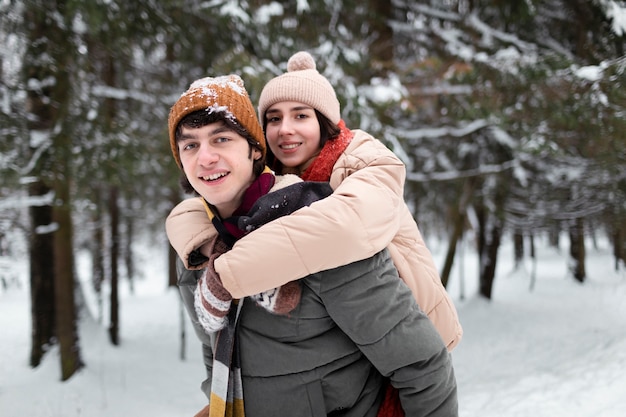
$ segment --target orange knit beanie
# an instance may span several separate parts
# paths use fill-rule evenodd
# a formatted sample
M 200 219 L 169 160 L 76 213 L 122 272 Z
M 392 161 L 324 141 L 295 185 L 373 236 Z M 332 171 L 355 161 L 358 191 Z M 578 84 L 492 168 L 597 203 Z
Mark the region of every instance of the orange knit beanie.
M 179 122 L 187 115 L 195 111 L 204 110 L 208 113 L 215 112 L 223 112 L 225 118 L 229 118 L 233 122 L 242 126 L 257 142 L 264 156 L 266 151 L 266 144 L 264 134 L 257 118 L 254 107 L 246 90 L 242 79 L 236 75 L 227 75 L 214 78 L 208 77 L 197 80 L 191 84 L 189 88 L 177 101 L 171 108 L 168 121 L 170 145 L 174 157 L 179 167 L 182 168 L 175 135 Z
M 314 59 L 308 52 L 301 51 L 295 54 L 288 60 L 287 73 L 278 76 L 269 81 L 262 90 L 259 101 L 259 119 L 263 122 L 266 110 L 276 103 L 287 101 L 294 101 L 306 104 L 319 111 L 333 123 L 338 124 L 341 118 L 340 111 L 340 105 L 335 92 L 329 81 L 317 71 Z

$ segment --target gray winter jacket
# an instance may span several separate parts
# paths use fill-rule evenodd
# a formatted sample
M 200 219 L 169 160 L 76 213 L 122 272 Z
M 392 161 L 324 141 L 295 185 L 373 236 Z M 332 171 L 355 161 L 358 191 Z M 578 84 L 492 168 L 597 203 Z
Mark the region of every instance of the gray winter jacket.
M 418 307 L 409 289 L 399 277 L 386 249 L 371 258 L 308 276 L 300 281 L 303 290 L 300 305 L 287 316 L 273 315 L 249 299 L 244 299 L 238 329 L 246 417 L 269 416 L 376 416 L 384 393 L 385 377 L 399 390 L 401 402 L 407 416 L 458 416 L 456 383 L 449 354 L 441 338 L 429 319 Z M 208 377 L 201 388 L 209 396 L 212 364 L 211 339 L 197 322 L 193 305 L 193 293 L 199 272 L 181 269 L 179 283 L 185 304 L 204 346 L 204 356 Z

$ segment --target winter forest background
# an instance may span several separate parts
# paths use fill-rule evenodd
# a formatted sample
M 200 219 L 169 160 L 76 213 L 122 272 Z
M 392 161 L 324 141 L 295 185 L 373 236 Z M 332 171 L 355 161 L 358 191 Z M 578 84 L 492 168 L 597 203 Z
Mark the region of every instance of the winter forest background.
M 175 285 L 173 254 L 164 236 L 163 219 L 182 196 L 167 139 L 168 109 L 194 79 L 238 72 L 255 102 L 265 81 L 286 70 L 286 60 L 297 50 L 308 50 L 316 58 L 318 69 L 335 85 L 348 127 L 365 129 L 390 146 L 407 164 L 406 197 L 425 236 L 446 243 L 440 273 L 447 284 L 459 242 L 472 241 L 468 248 L 479 257 L 474 273 L 481 298 L 491 299 L 499 256 L 513 257 L 514 265 L 534 255 L 536 239 L 547 239 L 552 247 L 568 251 L 567 275 L 585 286 L 587 242 L 608 241 L 614 270 L 623 269 L 626 256 L 626 2 L 607 0 L 300 0 L 296 1 L 96 0 L 0 0 L 0 293 L 22 285 L 30 286 L 31 322 L 30 366 L 37 368 L 52 345 L 58 347 L 62 380 L 68 380 L 84 364 L 77 330 L 86 292 L 97 294 L 98 318 L 112 345 L 120 345 L 120 282 L 132 287 L 143 268 L 135 243 L 146 238 L 169 258 L 168 286 Z M 90 280 L 78 282 L 76 268 L 78 254 L 89 254 Z M 28 275 L 16 274 L 14 266 L 28 258 Z M 513 252 L 498 251 L 505 242 L 512 242 Z

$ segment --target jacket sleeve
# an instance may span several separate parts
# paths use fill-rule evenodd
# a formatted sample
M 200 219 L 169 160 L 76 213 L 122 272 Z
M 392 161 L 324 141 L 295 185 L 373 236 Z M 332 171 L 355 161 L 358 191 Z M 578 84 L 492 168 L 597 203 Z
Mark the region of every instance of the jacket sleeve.
M 215 335 L 206 333 L 200 323 L 197 317 L 194 306 L 194 292 L 197 286 L 197 281 L 201 275 L 201 271 L 194 271 L 185 269 L 182 262 L 179 257 L 176 263 L 176 267 L 178 279 L 178 286 L 181 297 L 181 301 L 186 310 L 191 323 L 198 338 L 202 344 L 202 352 L 207 378 L 201 383 L 201 389 L 210 401 L 210 387 L 212 375 L 213 359 L 213 355 L 212 346 L 214 345 Z
M 316 282 L 320 296 L 331 318 L 347 334 L 382 375 L 389 378 L 393 386 L 398 390 L 403 409 L 406 416 L 450 417 L 458 415 L 457 388 L 450 355 L 433 324 L 417 305 L 409 289 L 399 277 L 386 249 L 371 258 L 340 268 L 319 273 Z
M 224 286 L 236 299 L 262 292 L 319 271 L 333 268 L 369 257 L 388 246 L 399 228 L 399 209 L 404 202 L 403 195 L 405 168 L 402 162 L 380 142 L 370 137 L 362 146 L 351 144 L 334 167 L 331 182 L 334 192 L 330 197 L 267 224 L 239 240 L 230 252 L 220 257 L 214 264 Z
M 205 207 L 200 198 L 191 198 L 182 201 L 172 210 L 166 220 L 166 232 L 170 243 L 187 269 L 202 269 L 207 266 L 208 259 L 204 262 L 197 264 L 191 265 L 189 261 L 192 252 L 213 239 L 217 233 L 213 225 L 206 212 Z

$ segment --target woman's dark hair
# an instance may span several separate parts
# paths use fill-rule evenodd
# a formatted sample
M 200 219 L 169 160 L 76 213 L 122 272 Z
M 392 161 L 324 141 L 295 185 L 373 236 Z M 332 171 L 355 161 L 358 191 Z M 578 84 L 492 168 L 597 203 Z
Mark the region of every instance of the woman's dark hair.
M 229 128 L 246 139 L 250 146 L 249 158 L 252 156 L 252 150 L 256 149 L 263 152 L 257 140 L 242 126 L 235 122 L 235 119 L 227 116 L 225 112 L 221 111 L 215 111 L 212 109 L 195 111 L 183 117 L 177 126 L 175 134 L 176 141 L 178 142 L 182 135 L 182 127 L 193 128 L 200 128 L 209 124 L 218 122 L 222 122 Z M 181 172 L 181 177 L 179 181 L 182 189 L 187 194 L 192 194 L 199 195 L 193 188 L 183 170 Z M 255 160 L 253 164 L 253 172 L 256 178 L 261 174 L 265 166 L 265 158 L 260 158 L 259 160 Z
M 333 140 L 337 138 L 341 131 L 340 127 L 332 122 L 325 116 L 317 110 L 314 109 L 320 129 L 320 138 L 319 149 L 323 148 L 327 140 Z M 266 164 L 277 173 L 281 173 L 284 165 L 279 161 L 271 151 L 270 147 L 267 146 Z M 266 132 L 267 121 L 267 117 L 263 114 L 263 131 Z

